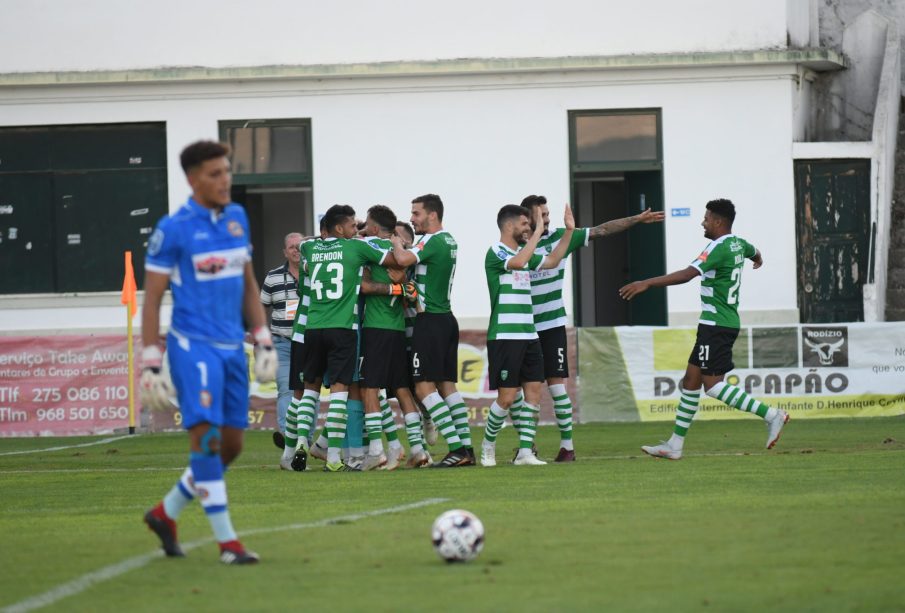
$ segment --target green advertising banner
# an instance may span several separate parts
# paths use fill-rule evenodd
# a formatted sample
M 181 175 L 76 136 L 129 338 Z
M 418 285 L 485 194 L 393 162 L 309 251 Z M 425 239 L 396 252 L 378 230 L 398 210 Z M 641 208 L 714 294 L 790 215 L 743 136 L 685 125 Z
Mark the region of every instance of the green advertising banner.
M 795 418 L 889 416 L 905 414 L 905 323 L 850 323 L 750 327 L 741 329 L 733 351 L 734 370 L 727 375 L 726 380 L 769 405 L 788 411 Z M 578 330 L 579 375 L 578 389 L 583 422 L 600 421 L 673 421 L 682 378 L 695 340 L 696 328 L 620 327 L 616 328 L 582 328 Z M 695 419 L 742 419 L 748 416 L 705 395 Z

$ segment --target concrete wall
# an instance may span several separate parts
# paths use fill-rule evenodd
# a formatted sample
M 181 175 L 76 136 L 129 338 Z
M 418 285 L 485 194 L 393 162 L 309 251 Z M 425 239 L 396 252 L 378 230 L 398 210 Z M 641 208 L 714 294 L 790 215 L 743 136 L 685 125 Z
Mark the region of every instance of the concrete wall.
M 809 4 L 809 0 L 633 0 L 561 0 L 555 3 L 514 0 L 435 2 L 340 0 L 326 2 L 315 0 L 259 0 L 253 3 L 169 0 L 140 3 L 115 0 L 83 0 L 76 4 L 50 0 L 3 2 L 3 17 L 0 21 L 0 73 L 17 72 L 116 70 L 177 66 L 203 66 L 207 67 L 323 64 L 466 58 L 503 58 L 693 52 L 787 47 L 790 20 L 796 41 L 807 28 L 799 11 L 787 7 Z

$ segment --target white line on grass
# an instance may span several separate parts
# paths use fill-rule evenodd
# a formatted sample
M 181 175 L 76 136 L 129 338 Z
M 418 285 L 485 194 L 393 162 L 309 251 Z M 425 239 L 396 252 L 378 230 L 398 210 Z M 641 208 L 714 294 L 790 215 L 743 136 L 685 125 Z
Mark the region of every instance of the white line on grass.
M 39 453 L 49 452 L 100 445 L 129 438 L 133 438 L 137 435 L 126 435 L 123 436 L 108 438 L 96 441 L 73 445 L 27 450 L 4 452 L 0 453 L 0 456 L 17 455 Z
M 48 606 L 70 596 L 76 595 L 95 585 L 144 566 L 153 560 L 163 556 L 163 552 L 159 550 L 152 553 L 143 554 L 83 575 L 74 580 L 56 587 L 48 591 L 3 608 L 1 613 L 17 613 L 30 611 Z M 323 527 L 340 523 L 348 523 L 372 517 L 411 510 L 448 501 L 448 498 L 431 498 L 412 503 L 325 519 L 313 522 L 292 524 L 267 528 L 253 529 L 239 533 L 241 537 L 252 535 Z M 206 538 L 182 544 L 182 549 L 187 552 L 213 542 L 214 538 Z

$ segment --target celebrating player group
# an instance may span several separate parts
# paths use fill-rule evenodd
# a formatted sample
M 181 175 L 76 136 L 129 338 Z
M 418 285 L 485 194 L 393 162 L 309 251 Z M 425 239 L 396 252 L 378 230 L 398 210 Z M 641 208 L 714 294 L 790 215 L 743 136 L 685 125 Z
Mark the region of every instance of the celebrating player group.
M 320 233 L 290 246 L 299 250 L 297 305 L 292 326 L 288 381 L 294 395 L 286 411 L 285 432 L 274 438 L 283 451 L 278 466 L 289 471 L 306 471 L 311 456 L 324 460 L 325 472 L 392 470 L 404 464 L 410 467 L 450 468 L 497 465 L 496 440 L 508 414 L 520 440 L 512 465 L 542 465 L 535 443 L 542 385 L 548 386 L 561 439 L 555 462 L 575 461 L 572 433 L 572 404 L 564 383 L 569 376 L 566 315 L 562 297 L 566 257 L 590 241 L 624 231 L 635 224 L 663 222 L 664 213 L 648 211 L 588 228 L 576 228 L 570 207 L 565 205 L 562 228 L 551 231 L 547 199 L 533 194 L 499 209 L 496 219 L 500 237 L 485 253 L 485 273 L 491 308 L 487 337 L 489 385 L 498 394 L 488 412 L 478 458 L 473 445 L 466 404 L 457 389 L 459 328 L 450 301 L 457 265 L 458 243 L 444 227 L 444 205 L 439 195 L 427 194 L 412 199 L 408 226 L 388 206 L 371 205 L 361 223 L 350 205 L 332 205 L 321 218 Z M 248 380 L 242 341 L 247 325 L 255 341 L 255 373 L 261 383 L 275 379 L 278 361 L 252 272 L 248 222 L 243 209 L 230 201 L 229 148 L 206 140 L 184 149 L 181 162 L 194 193 L 184 207 L 160 221 L 148 244 L 143 322 L 142 402 L 146 407 L 166 408 L 174 391 L 190 438 L 190 460 L 185 472 L 162 501 L 145 515 L 145 522 L 159 537 L 167 556 L 183 555 L 176 536 L 176 518 L 195 497 L 200 499 L 221 549 L 221 561 L 230 564 L 254 563 L 259 557 L 239 544 L 227 511 L 225 467 L 239 455 L 247 422 Z M 626 285 L 618 292 L 627 301 L 650 287 L 673 285 L 701 276 L 702 316 L 683 384 L 673 435 L 666 443 L 641 448 L 654 457 L 681 459 L 685 436 L 698 406 L 702 384 L 706 394 L 767 421 L 767 448 L 774 446 L 789 415 L 760 403 L 723 379 L 732 366 L 732 347 L 740 329 L 737 311 L 742 267 L 748 258 L 759 268 L 764 260 L 757 249 L 731 232 L 736 209 L 729 200 L 709 201 L 702 226 L 710 243 L 687 269 Z M 175 306 L 166 345 L 175 391 L 162 372 L 163 350 L 158 346 L 161 297 L 169 284 Z M 389 400 L 395 398 L 402 411 L 409 454 L 406 458 Z M 322 386 L 330 390 L 323 431 L 315 433 Z M 440 433 L 447 452 L 435 461 L 427 450 Z

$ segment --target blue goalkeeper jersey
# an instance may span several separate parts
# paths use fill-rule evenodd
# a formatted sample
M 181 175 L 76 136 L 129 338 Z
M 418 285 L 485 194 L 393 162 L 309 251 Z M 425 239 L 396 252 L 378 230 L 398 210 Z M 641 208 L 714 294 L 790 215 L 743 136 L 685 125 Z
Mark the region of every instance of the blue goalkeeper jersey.
M 245 265 L 251 258 L 248 221 L 245 211 L 240 205 L 231 203 L 218 213 L 199 204 L 190 197 L 188 202 L 176 212 L 160 220 L 149 240 L 144 270 L 168 275 L 174 302 L 171 330 L 188 338 L 215 343 L 241 343 L 244 337 L 243 306 Z

